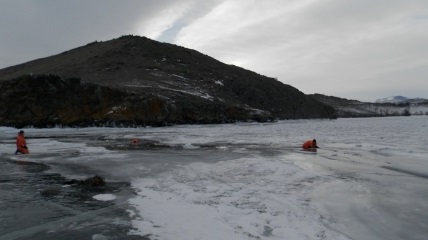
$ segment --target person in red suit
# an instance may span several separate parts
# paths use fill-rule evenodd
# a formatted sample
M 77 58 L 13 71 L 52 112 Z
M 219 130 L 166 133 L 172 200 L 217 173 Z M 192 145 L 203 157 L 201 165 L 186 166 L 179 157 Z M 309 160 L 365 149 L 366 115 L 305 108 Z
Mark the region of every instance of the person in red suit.
M 29 151 L 27 146 L 26 145 L 26 140 L 24 136 L 24 131 L 21 130 L 18 134 L 16 141 L 17 150 L 16 150 L 15 154 L 21 153 L 24 154 L 29 154 Z
M 303 150 L 304 149 L 320 148 L 317 145 L 316 139 L 312 139 L 314 140 L 309 140 L 305 142 L 302 146 Z

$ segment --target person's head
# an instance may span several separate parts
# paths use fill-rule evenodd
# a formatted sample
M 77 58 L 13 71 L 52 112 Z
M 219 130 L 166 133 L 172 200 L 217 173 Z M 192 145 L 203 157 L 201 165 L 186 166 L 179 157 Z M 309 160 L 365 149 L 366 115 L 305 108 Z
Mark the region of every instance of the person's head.
M 24 131 L 22 129 L 20 132 L 19 130 L 19 135 L 24 135 Z
M 312 142 L 313 147 L 317 147 L 317 143 L 316 139 L 313 139 Z

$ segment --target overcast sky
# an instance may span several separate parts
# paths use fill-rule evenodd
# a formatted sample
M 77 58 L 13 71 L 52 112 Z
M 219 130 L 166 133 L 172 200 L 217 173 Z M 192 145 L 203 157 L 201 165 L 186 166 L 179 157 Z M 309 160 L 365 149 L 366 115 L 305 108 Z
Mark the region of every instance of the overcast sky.
M 377 98 L 399 95 L 428 98 L 428 0 L 228 0 L 84 0 L 0 0 L 0 68 L 59 53 L 98 40 L 108 40 L 127 34 L 146 36 L 153 39 L 188 47 L 209 55 L 223 62 L 240 66 L 289 84 L 308 94 L 318 93 L 373 102 Z

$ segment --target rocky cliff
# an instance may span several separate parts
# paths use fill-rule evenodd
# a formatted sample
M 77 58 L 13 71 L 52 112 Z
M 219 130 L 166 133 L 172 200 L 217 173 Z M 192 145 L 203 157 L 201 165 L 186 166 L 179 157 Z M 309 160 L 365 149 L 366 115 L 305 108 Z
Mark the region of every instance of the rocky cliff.
M 271 78 L 231 65 L 227 65 L 196 51 L 170 44 L 157 42 L 143 37 L 125 36 L 105 42 L 96 42 L 53 56 L 25 63 L 0 70 L 1 96 L 0 125 L 17 126 L 31 125 L 43 127 L 57 124 L 70 126 L 111 125 L 117 124 L 130 125 L 161 125 L 179 123 L 217 123 L 252 120 L 263 121 L 278 119 L 317 118 L 335 118 L 335 112 L 333 108 L 305 95 L 296 89 Z

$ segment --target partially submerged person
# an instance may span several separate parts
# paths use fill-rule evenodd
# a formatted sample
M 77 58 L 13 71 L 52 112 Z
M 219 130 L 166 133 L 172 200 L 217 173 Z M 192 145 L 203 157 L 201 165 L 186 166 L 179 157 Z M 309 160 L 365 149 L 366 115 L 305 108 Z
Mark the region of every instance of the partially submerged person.
M 26 140 L 24 136 L 24 132 L 22 129 L 18 134 L 16 141 L 17 150 L 16 150 L 15 154 L 21 153 L 24 154 L 29 154 L 29 151 L 27 146 L 26 145 Z
M 307 149 L 320 148 L 317 145 L 316 139 L 312 139 L 314 140 L 309 140 L 305 142 L 302 146 L 303 149 Z

